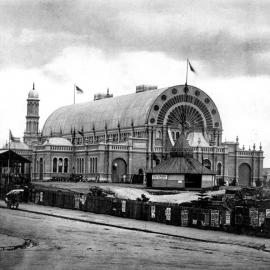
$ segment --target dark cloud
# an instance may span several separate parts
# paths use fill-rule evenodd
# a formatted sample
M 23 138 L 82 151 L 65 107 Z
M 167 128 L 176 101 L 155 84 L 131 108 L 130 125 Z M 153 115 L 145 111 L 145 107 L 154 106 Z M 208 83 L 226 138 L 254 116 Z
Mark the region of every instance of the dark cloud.
M 101 1 L 38 1 L 8 1 L 0 3 L 0 26 L 2 30 L 0 36 L 1 47 L 0 52 L 0 65 L 22 65 L 26 67 L 41 66 L 51 61 L 69 46 L 87 46 L 101 49 L 107 55 L 113 57 L 122 52 L 141 51 L 162 52 L 171 57 L 182 59 L 188 57 L 204 63 L 207 71 L 217 76 L 247 75 L 270 74 L 270 68 L 266 64 L 268 60 L 270 38 L 270 18 L 268 14 L 270 10 L 270 3 L 266 1 L 178 1 Z

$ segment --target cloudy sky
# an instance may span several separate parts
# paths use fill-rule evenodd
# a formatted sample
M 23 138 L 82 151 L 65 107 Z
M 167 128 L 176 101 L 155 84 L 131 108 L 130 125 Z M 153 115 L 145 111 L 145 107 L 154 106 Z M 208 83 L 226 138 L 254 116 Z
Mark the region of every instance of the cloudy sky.
M 40 96 L 40 128 L 52 111 L 59 107 L 73 102 L 73 87 L 74 83 L 84 90 L 84 94 L 77 96 L 77 103 L 92 100 L 94 93 L 105 92 L 108 87 L 114 95 L 133 93 L 137 84 L 153 84 L 163 87 L 185 83 L 185 63 L 187 56 L 198 73 L 189 77 L 189 84 L 195 85 L 209 94 L 219 108 L 223 124 L 223 140 L 234 140 L 238 135 L 240 144 L 247 148 L 255 143 L 257 148 L 261 141 L 265 155 L 265 166 L 270 168 L 270 97 L 268 93 L 270 84 L 270 1 L 226 0 L 213 1 L 209 0 L 154 0 L 128 0 L 62 1 L 58 0 L 48 1 L 0 0 L 0 77 L 1 81 L 0 100 L 0 145 L 4 144 L 8 138 L 8 130 L 11 129 L 14 135 L 22 137 L 25 127 L 26 103 L 27 95 L 34 81 Z

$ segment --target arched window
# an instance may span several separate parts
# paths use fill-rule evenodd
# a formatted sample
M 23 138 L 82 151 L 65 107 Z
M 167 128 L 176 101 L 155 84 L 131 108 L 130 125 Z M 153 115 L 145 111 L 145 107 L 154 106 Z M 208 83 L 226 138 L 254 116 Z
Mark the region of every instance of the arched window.
M 204 166 L 210 170 L 211 170 L 211 164 L 210 160 L 206 159 L 204 159 L 203 162 L 203 166 Z
M 179 132 L 176 132 L 176 140 L 179 138 L 180 134 Z
M 58 163 L 58 172 L 61 173 L 62 173 L 63 169 L 63 159 L 61 158 L 59 158 Z
M 57 158 L 53 158 L 53 173 L 56 173 L 57 171 Z
M 175 132 L 173 130 L 172 135 L 173 140 L 175 140 Z
M 95 158 L 95 173 L 97 173 L 97 158 Z
M 65 158 L 64 161 L 64 173 L 68 173 L 68 158 Z
M 217 175 L 221 175 L 222 173 L 222 165 L 223 164 L 219 163 L 217 165 Z
M 81 173 L 84 173 L 84 158 L 81 158 Z

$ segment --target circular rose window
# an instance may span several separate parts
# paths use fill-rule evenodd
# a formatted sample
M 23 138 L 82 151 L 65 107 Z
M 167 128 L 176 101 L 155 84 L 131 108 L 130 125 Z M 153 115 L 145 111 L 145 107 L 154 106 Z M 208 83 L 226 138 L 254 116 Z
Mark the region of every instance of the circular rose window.
M 151 124 L 155 123 L 155 119 L 153 118 L 151 118 L 150 121 L 150 123 L 153 123 Z
M 205 102 L 207 105 L 210 101 L 210 99 L 209 98 L 205 98 Z
M 177 89 L 175 88 L 172 89 L 172 94 L 177 94 Z
M 164 102 L 167 98 L 166 95 L 162 95 L 161 98 Z
M 198 90 L 196 90 L 195 93 L 196 96 L 199 96 L 200 95 L 200 91 Z

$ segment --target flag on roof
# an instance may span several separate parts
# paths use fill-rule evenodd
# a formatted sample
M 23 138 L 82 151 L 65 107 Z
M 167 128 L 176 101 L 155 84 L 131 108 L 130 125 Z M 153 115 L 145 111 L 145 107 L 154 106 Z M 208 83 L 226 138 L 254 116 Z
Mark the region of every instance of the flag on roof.
M 196 73 L 195 69 L 194 69 L 189 60 L 188 59 L 189 66 L 191 71 L 195 73 Z
M 76 85 L 75 84 L 75 88 L 77 92 L 78 93 L 82 94 L 83 92 L 83 90 Z

